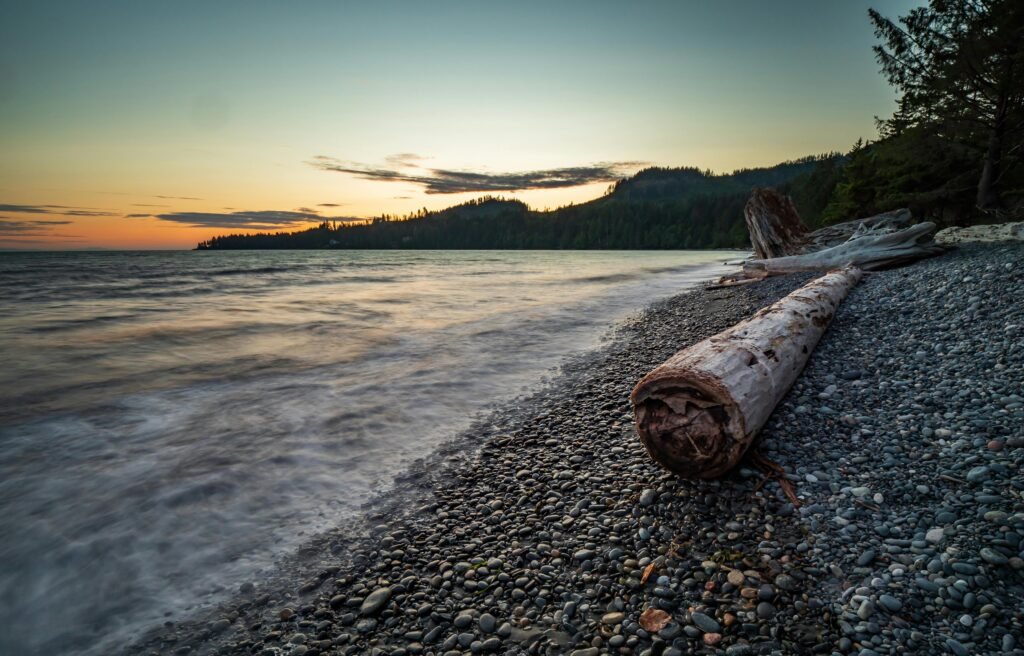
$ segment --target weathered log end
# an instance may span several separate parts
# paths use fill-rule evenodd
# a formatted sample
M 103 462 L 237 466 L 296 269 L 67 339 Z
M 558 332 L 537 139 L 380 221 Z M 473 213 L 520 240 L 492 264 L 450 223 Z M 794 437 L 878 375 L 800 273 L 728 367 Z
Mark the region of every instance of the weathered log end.
M 802 253 L 809 231 L 799 215 L 791 199 L 769 188 L 758 188 L 753 191 L 744 208 L 744 214 L 754 253 L 758 259 L 763 259 L 795 255 Z
M 693 387 L 665 387 L 634 396 L 635 425 L 639 439 L 652 459 L 673 473 L 688 478 L 713 478 L 725 474 L 741 456 L 746 447 L 743 438 L 742 413 L 727 399 L 716 399 Z

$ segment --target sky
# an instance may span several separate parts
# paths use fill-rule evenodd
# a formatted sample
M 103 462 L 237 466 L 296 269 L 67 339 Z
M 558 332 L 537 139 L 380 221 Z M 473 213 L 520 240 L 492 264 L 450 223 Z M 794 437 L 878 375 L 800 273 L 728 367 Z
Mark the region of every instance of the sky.
M 647 166 L 695 166 L 725 172 L 831 151 L 847 151 L 856 139 L 875 137 L 874 117 L 891 115 L 895 99 L 870 51 L 875 41 L 866 13 L 869 5 L 894 18 L 919 3 L 908 0 L 644 1 L 397 2 L 107 1 L 0 2 L 0 248 L 69 249 L 94 248 L 190 248 L 215 234 L 300 229 L 327 219 L 340 221 L 445 207 L 487 194 L 521 199 L 539 210 L 597 198 L 613 181 Z

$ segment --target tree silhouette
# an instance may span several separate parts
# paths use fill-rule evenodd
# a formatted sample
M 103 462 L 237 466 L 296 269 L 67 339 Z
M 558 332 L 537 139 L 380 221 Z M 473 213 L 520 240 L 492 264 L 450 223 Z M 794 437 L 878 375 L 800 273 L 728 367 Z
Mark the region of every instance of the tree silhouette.
M 886 79 L 901 92 L 897 111 L 892 118 L 882 123 L 883 135 L 896 137 L 913 128 L 930 132 L 974 153 L 979 161 L 975 200 L 978 209 L 993 209 L 1003 206 L 999 185 L 1008 167 L 1020 160 L 1020 133 L 1024 126 L 1024 4 L 1018 0 L 932 0 L 928 6 L 916 8 L 896 21 L 889 20 L 873 9 L 868 12 L 876 34 L 884 43 L 873 47 Z

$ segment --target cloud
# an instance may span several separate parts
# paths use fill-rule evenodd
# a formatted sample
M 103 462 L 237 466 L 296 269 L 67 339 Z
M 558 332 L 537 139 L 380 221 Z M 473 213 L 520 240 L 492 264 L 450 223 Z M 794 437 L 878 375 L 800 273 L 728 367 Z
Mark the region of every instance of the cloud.
M 12 220 L 5 217 L 0 217 L 0 236 L 23 236 L 46 235 L 53 234 L 49 231 L 51 226 L 64 225 L 72 223 L 71 221 L 16 220 Z
M 40 214 L 70 216 L 96 216 L 100 217 L 107 216 L 117 216 L 118 214 L 114 212 L 92 209 L 94 208 L 78 208 L 54 204 L 36 205 L 0 204 L 0 211 L 29 214 Z
M 0 243 L 14 245 L 21 247 L 32 244 L 37 244 L 50 245 L 62 243 L 81 243 L 89 241 L 85 237 L 78 235 L 58 234 L 54 233 L 43 240 L 32 236 L 27 236 L 13 235 L 5 236 L 0 232 Z
M 418 162 L 424 161 L 429 159 L 428 157 L 422 156 L 415 153 L 399 153 L 385 157 L 385 161 L 392 166 L 401 167 L 411 167 L 418 168 L 419 166 Z
M 601 163 L 592 165 L 505 173 L 483 173 L 456 170 L 419 167 L 415 162 L 424 159 L 413 154 L 405 153 L 387 158 L 389 163 L 407 170 L 401 171 L 394 168 L 380 167 L 338 160 L 327 156 L 316 156 L 309 164 L 321 170 L 349 174 L 361 179 L 391 182 L 411 183 L 423 187 L 427 194 L 444 194 L 474 192 L 489 192 L 565 188 L 601 182 L 611 182 L 624 177 L 631 170 L 642 166 L 643 162 L 623 162 Z
M 257 210 L 255 211 L 238 211 L 226 213 L 204 212 L 176 212 L 144 216 L 153 216 L 161 220 L 183 224 L 193 227 L 266 230 L 287 228 L 300 226 L 313 222 L 325 221 L 350 222 L 366 220 L 358 217 L 322 216 L 314 212 L 299 211 Z
M 142 218 L 155 216 L 153 214 L 145 213 L 134 213 L 125 215 L 125 218 Z
M 343 206 L 343 204 L 335 203 L 320 203 L 316 206 L 321 207 L 339 207 Z
M 193 197 L 174 196 L 164 195 L 156 195 L 153 197 L 168 200 L 181 200 L 200 201 L 205 199 Z

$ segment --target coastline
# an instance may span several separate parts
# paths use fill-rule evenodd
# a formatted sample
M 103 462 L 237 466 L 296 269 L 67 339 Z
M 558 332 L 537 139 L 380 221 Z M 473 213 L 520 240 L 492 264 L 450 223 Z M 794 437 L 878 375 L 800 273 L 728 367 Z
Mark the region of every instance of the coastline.
M 688 482 L 663 473 L 646 457 L 633 434 L 627 395 L 635 381 L 680 348 L 722 330 L 799 286 L 812 275 L 798 274 L 728 289 L 696 290 L 659 302 L 619 327 L 606 347 L 571 360 L 543 390 L 502 408 L 399 477 L 394 492 L 375 504 L 362 527 L 345 527 L 312 543 L 268 581 L 240 582 L 240 594 L 211 617 L 158 630 L 128 652 L 198 654 L 453 653 L 683 653 L 690 649 L 726 654 L 885 651 L 896 648 L 1005 650 L 1004 637 L 1021 634 L 1024 595 L 1017 559 L 1024 525 L 1019 467 L 1024 450 L 1015 445 L 1012 420 L 1021 420 L 1019 401 L 1009 400 L 992 420 L 961 418 L 961 404 L 943 411 L 919 399 L 966 377 L 999 390 L 1020 382 L 1021 299 L 1024 247 L 1003 245 L 962 249 L 903 269 L 871 275 L 847 299 L 805 371 L 764 430 L 762 448 L 792 476 L 805 505 L 794 510 L 773 481 L 760 488 L 760 475 L 745 467 L 720 481 Z M 937 364 L 927 348 L 950 334 L 964 344 L 998 343 L 997 318 L 1005 347 L 991 364 L 954 345 Z M 673 622 L 652 636 L 637 625 L 639 613 L 650 605 L 670 612 Z M 967 491 L 983 512 L 961 513 L 955 500 Z M 966 480 L 982 465 L 988 469 L 967 489 L 937 476 Z M 947 318 L 933 316 L 931 302 L 941 294 Z M 1010 283 L 1003 293 L 983 276 Z M 974 316 L 973 336 L 958 318 Z M 959 618 L 957 604 L 972 617 L 968 626 Z

